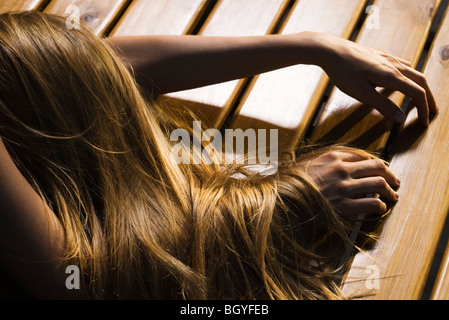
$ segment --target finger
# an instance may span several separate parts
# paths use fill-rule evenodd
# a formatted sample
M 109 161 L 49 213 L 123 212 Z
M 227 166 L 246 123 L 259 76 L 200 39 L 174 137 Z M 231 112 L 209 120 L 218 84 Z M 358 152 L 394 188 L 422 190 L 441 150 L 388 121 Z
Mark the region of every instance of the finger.
M 397 123 L 401 123 L 405 122 L 406 118 L 405 113 L 395 104 L 389 99 L 385 97 L 375 90 L 372 86 L 368 86 L 363 92 L 364 94 L 360 101 L 365 104 L 379 111 L 383 115 L 387 118 L 392 120 Z
M 418 115 L 420 120 L 423 125 L 429 125 L 429 107 L 427 95 L 425 89 L 412 80 L 402 75 L 403 76 L 397 77 L 398 76 L 392 77 L 384 83 L 384 86 L 388 87 L 388 88 L 397 90 L 409 97 L 413 100 L 418 110 Z
M 400 72 L 405 76 L 409 78 L 425 89 L 427 97 L 429 107 L 430 111 L 434 113 L 438 113 L 439 109 L 437 105 L 436 100 L 428 83 L 426 79 L 422 73 L 414 69 L 409 67 L 409 68 L 404 67 L 399 69 Z
M 360 214 L 370 214 L 374 213 L 375 214 L 382 215 L 386 213 L 388 208 L 387 204 L 378 198 L 363 198 L 359 199 L 346 199 L 343 206 L 339 209 L 339 213 L 347 217 L 354 217 Z
M 388 183 L 390 185 L 394 187 L 400 187 L 400 181 L 391 170 L 382 160 L 378 159 L 373 160 L 363 161 L 352 164 L 349 164 L 350 176 L 354 179 L 358 179 L 362 178 L 379 176 L 384 178 Z
M 347 190 L 349 190 L 348 195 L 354 198 L 358 197 L 361 195 L 375 194 L 379 194 L 383 199 L 394 202 L 399 199 L 399 194 L 393 190 L 386 180 L 383 177 L 378 176 L 374 177 L 371 177 L 359 179 L 354 179 L 347 182 Z
M 363 155 L 354 153 L 344 152 L 336 152 L 336 153 L 341 161 L 350 162 L 357 162 L 369 160 L 371 158 L 367 155 Z

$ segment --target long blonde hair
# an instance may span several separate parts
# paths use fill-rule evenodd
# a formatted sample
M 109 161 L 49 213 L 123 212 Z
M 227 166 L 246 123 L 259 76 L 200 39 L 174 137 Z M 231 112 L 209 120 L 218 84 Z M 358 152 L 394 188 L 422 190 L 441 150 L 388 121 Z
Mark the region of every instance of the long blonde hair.
M 111 49 L 85 28 L 68 30 L 62 17 L 35 12 L 0 15 L 0 133 L 17 166 L 62 222 L 66 234 L 67 262 L 79 266 L 82 271 L 84 283 L 93 298 L 121 299 L 134 298 L 163 299 L 317 299 L 338 298 L 342 296 L 332 281 L 339 257 L 346 244 L 347 228 L 300 166 L 301 158 L 283 162 L 276 174 L 265 176 L 247 171 L 244 166 L 208 165 L 177 165 L 170 156 L 172 145 L 167 135 L 173 128 L 188 127 L 191 116 L 177 117 L 167 108 L 145 97 L 132 74 Z M 237 173 L 243 174 L 245 178 L 234 178 Z

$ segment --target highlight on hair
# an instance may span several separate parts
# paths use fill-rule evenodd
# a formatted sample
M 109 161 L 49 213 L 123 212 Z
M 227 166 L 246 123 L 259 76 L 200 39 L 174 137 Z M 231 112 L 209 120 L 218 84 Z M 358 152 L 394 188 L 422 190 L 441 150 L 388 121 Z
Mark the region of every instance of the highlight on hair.
M 175 116 L 170 108 L 145 97 L 130 71 L 104 42 L 85 28 L 68 30 L 64 18 L 37 12 L 0 14 L 0 134 L 19 169 L 62 222 L 66 238 L 67 263 L 77 265 L 82 272 L 84 284 L 94 299 L 331 299 L 343 297 L 333 280 L 341 254 L 347 244 L 348 227 L 333 211 L 316 186 L 305 173 L 301 162 L 311 155 L 281 162 L 277 174 L 265 176 L 249 171 L 244 166 L 220 165 L 176 165 L 170 157 L 169 131 L 175 128 L 190 128 L 192 116 Z

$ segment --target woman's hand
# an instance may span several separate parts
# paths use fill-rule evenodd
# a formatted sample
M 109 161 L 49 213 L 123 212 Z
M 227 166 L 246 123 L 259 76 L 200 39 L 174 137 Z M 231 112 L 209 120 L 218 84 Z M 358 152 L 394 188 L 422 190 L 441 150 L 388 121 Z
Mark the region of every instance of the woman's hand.
M 381 160 L 344 152 L 329 152 L 312 160 L 305 164 L 306 172 L 318 186 L 322 193 L 336 213 L 346 218 L 353 218 L 362 213 L 368 214 L 373 213 L 382 215 L 386 213 L 388 209 L 387 202 L 396 202 L 399 198 L 399 194 L 392 188 L 398 188 L 401 182 Z M 366 197 L 377 193 L 380 197 Z
M 386 117 L 398 123 L 405 122 L 405 113 L 389 99 L 381 95 L 375 88 L 379 87 L 401 92 L 412 99 L 413 104 L 417 107 L 420 121 L 427 126 L 429 122 L 429 112 L 437 113 L 438 109 L 435 99 L 423 74 L 413 69 L 410 63 L 381 51 L 359 45 L 353 42 L 326 34 L 314 34 L 316 43 L 324 49 L 317 62 L 328 75 L 335 85 L 342 91 L 363 103 L 376 109 Z

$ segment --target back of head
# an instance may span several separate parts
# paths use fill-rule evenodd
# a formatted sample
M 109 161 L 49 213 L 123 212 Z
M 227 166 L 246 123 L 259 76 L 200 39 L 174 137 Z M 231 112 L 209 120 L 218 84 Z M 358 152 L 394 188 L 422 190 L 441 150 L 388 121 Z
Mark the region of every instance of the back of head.
M 186 209 L 185 183 L 179 168 L 169 161 L 169 144 L 148 101 L 144 100 L 133 77 L 112 50 L 86 28 L 76 29 L 66 29 L 65 18 L 37 12 L 0 14 L 0 134 L 18 167 L 35 189 L 47 202 L 63 223 L 67 236 L 67 258 L 75 263 L 101 287 L 110 280 L 105 260 L 110 249 L 116 253 L 121 251 L 117 248 L 132 230 L 130 224 L 134 223 L 142 228 L 147 228 L 138 212 L 148 210 L 138 206 L 144 203 L 147 207 L 157 206 L 158 210 L 175 213 L 175 208 Z M 124 248 L 123 256 L 114 258 L 127 260 L 129 247 Z M 175 205 L 178 198 L 182 202 Z
M 177 165 L 170 157 L 170 143 L 162 128 L 165 123 L 174 123 L 169 116 L 155 110 L 151 104 L 143 98 L 133 77 L 110 48 L 86 29 L 67 29 L 63 18 L 36 12 L 0 15 L 0 134 L 22 173 L 56 213 L 64 226 L 67 240 L 67 261 L 79 266 L 94 297 L 198 298 L 234 299 L 239 298 L 307 298 L 336 297 L 325 285 L 329 275 L 330 256 L 319 256 L 316 248 L 344 242 L 344 228 L 316 187 L 293 161 L 281 167 L 276 175 L 267 177 L 250 174 L 242 168 L 231 169 L 205 165 Z M 237 179 L 231 175 L 241 171 L 247 178 Z M 322 237 L 329 230 L 335 233 L 333 237 Z

